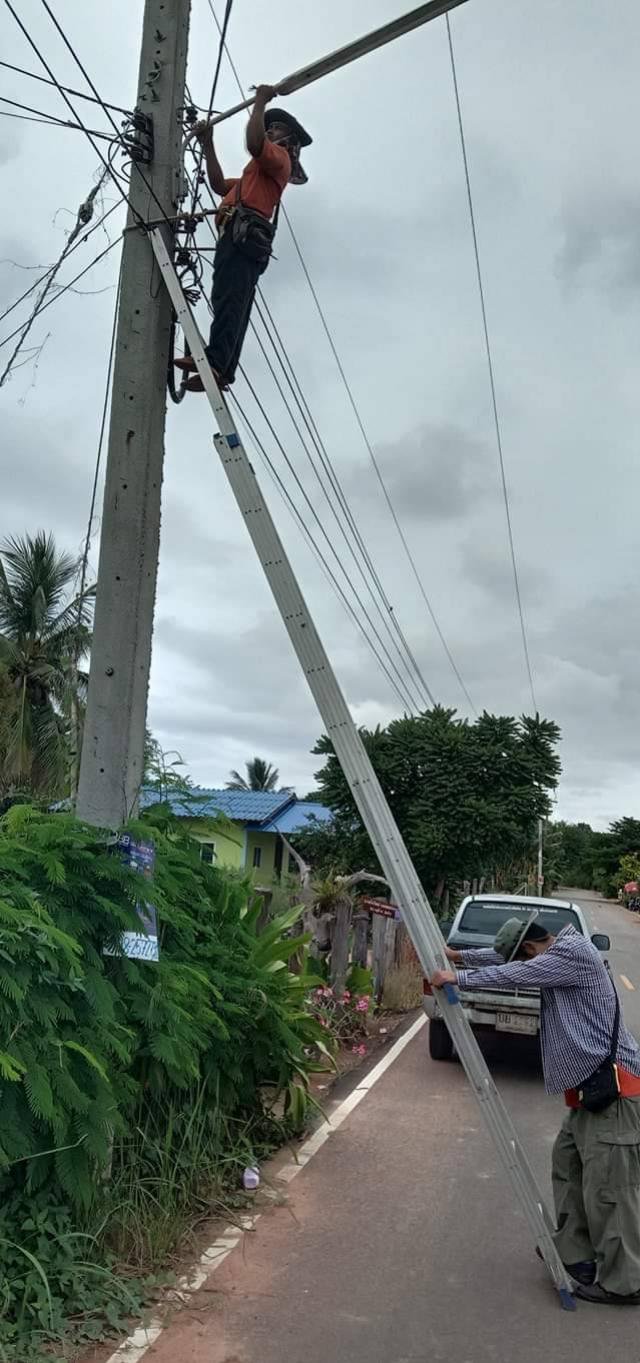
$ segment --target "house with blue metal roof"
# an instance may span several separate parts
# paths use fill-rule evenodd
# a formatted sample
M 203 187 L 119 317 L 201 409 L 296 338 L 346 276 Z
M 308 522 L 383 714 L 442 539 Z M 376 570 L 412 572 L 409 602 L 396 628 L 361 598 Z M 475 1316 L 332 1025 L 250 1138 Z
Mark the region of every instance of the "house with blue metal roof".
M 186 793 L 168 791 L 166 799 L 175 815 L 184 821 L 192 837 L 200 843 L 202 859 L 208 862 L 252 871 L 256 879 L 266 883 L 298 868 L 286 849 L 283 838 L 289 839 L 315 820 L 324 824 L 332 819 L 331 811 L 319 802 L 299 800 L 291 789 L 274 792 L 200 788 L 195 786 Z M 143 789 L 140 801 L 141 809 L 147 808 L 159 799 L 155 791 Z

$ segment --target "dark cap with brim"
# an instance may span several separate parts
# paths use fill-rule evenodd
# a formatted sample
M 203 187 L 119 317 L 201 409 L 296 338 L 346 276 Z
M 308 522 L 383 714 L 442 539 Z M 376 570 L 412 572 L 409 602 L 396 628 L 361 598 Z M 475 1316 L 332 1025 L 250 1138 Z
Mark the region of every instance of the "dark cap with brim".
M 538 911 L 534 909 L 527 919 L 511 918 L 502 924 L 494 940 L 494 950 L 507 962 L 513 959 L 526 939 L 535 940 L 544 940 L 548 935 L 547 931 L 535 922 Z
M 290 128 L 292 133 L 298 141 L 301 147 L 306 147 L 311 145 L 313 140 L 296 118 L 285 110 L 277 108 L 271 108 L 265 112 L 264 121 L 267 129 L 275 123 L 281 123 Z

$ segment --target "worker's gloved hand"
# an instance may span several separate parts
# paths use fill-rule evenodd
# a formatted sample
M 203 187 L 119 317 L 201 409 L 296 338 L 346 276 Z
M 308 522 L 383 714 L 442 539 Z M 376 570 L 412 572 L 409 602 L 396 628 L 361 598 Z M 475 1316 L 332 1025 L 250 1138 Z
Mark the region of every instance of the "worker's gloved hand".
M 433 988 L 441 988 L 446 984 L 457 984 L 457 976 L 455 972 L 442 970 L 436 970 L 432 976 L 430 982 Z
M 213 138 L 213 131 L 212 124 L 207 120 L 200 120 L 195 126 L 194 131 L 195 135 L 200 143 L 203 147 L 212 142 Z

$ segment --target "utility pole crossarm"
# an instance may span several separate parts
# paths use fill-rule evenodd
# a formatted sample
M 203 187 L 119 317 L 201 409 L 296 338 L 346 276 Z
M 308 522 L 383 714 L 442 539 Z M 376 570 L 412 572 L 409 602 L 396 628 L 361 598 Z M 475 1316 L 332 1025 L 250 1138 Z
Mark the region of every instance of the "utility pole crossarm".
M 367 35 L 300 69 L 276 83 L 275 87 L 279 95 L 287 96 L 342 67 L 443 15 L 467 0 L 429 0 L 412 11 L 390 22 Z M 217 115 L 211 122 L 217 124 L 252 106 L 256 99 L 252 97 Z

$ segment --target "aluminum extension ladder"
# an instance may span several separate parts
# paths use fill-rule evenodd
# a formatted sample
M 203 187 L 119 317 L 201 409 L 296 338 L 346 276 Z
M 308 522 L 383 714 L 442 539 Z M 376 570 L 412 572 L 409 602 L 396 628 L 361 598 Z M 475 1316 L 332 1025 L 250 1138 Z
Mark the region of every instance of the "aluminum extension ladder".
M 305 602 L 229 410 L 216 383 L 205 356 L 202 338 L 176 273 L 160 227 L 149 228 L 151 246 L 220 430 L 213 438 L 224 469 L 323 722 L 427 977 L 447 964 L 442 934 L 388 805 Z M 527 1156 L 483 1058 L 454 986 L 443 989 L 439 1001 L 443 1016 L 484 1119 L 557 1290 L 564 1309 L 576 1309 L 570 1281 L 552 1240 L 553 1225 Z

